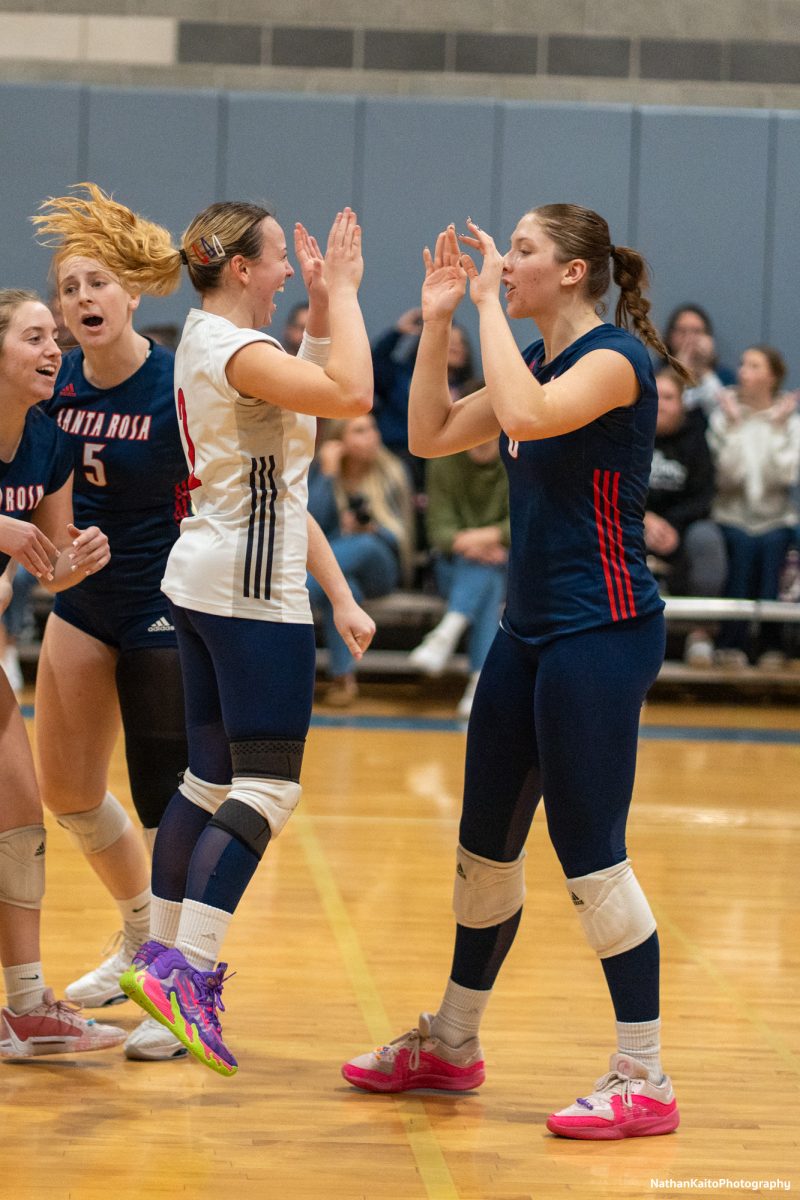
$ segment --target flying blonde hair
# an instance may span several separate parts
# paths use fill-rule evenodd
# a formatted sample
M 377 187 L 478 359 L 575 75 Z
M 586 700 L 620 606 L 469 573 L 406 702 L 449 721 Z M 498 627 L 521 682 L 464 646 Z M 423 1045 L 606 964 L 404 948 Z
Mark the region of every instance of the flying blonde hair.
M 182 254 L 172 244 L 171 235 L 165 228 L 139 216 L 115 200 L 91 181 L 72 185 L 71 191 L 84 194 L 50 197 L 40 206 L 39 213 L 31 218 L 41 244 L 54 249 L 53 271 L 55 276 L 66 259 L 77 256 L 100 260 L 127 291 L 134 294 L 144 293 L 161 296 L 174 292 L 181 283 Z

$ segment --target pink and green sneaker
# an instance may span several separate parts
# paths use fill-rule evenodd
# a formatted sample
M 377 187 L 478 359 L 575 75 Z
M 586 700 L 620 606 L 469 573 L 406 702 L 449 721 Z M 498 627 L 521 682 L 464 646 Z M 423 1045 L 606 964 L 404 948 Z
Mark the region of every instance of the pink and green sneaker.
M 121 990 L 156 1020 L 172 1032 L 201 1063 L 226 1077 L 235 1074 L 239 1065 L 223 1041 L 217 1010 L 224 1011 L 221 996 L 227 964 L 221 962 L 213 972 L 204 972 L 192 967 L 178 949 L 166 949 L 148 962 L 139 959 L 141 952 L 120 979 Z

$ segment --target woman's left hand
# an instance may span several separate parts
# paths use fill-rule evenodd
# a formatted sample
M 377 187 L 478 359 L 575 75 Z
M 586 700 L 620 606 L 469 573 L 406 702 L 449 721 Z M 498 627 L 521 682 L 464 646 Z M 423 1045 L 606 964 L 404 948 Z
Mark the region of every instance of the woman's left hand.
M 477 250 L 482 257 L 482 265 L 480 271 L 470 256 L 466 254 L 461 256 L 461 263 L 467 274 L 469 281 L 470 297 L 477 306 L 485 300 L 498 297 L 504 265 L 504 258 L 497 249 L 493 238 L 470 219 L 466 223 L 472 236 L 459 235 L 459 241 Z
M 325 282 L 323 273 L 324 257 L 316 240 L 301 223 L 296 222 L 294 232 L 294 241 L 295 253 L 304 283 L 310 299 L 315 298 L 327 301 L 327 286 Z
M 363 609 L 359 606 L 351 595 L 348 600 L 340 602 L 333 607 L 333 615 L 336 628 L 351 654 L 356 660 L 360 660 L 370 644 L 376 631 L 375 623 Z
M 110 560 L 110 551 L 107 537 L 98 527 L 93 526 L 80 530 L 73 524 L 66 526 L 72 542 L 68 555 L 72 572 L 81 570 L 86 574 L 94 574 L 103 568 Z

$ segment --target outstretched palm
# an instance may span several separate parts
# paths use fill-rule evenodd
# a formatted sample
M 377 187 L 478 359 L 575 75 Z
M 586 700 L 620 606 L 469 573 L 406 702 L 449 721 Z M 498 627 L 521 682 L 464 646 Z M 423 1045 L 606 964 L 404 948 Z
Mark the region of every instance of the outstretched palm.
M 313 292 L 319 293 L 325 289 L 323 274 L 324 257 L 315 239 L 299 221 L 295 226 L 294 235 L 295 254 L 307 292 L 311 296 Z
M 426 247 L 423 252 L 426 274 L 422 289 L 422 300 L 423 318 L 427 321 L 451 317 L 466 292 L 467 275 L 460 263 L 460 253 L 454 227 L 451 225 L 437 237 L 434 255 Z

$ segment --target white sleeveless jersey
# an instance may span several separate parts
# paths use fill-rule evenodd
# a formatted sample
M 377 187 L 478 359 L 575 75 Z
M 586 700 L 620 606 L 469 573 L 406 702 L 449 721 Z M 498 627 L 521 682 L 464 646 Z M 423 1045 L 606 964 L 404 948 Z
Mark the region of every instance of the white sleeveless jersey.
M 312 622 L 306 585 L 307 531 L 307 471 L 314 452 L 316 419 L 260 400 L 244 398 L 226 381 L 226 366 L 235 352 L 251 342 L 264 341 L 285 353 L 276 339 L 255 330 L 240 328 L 221 317 L 192 308 L 187 318 L 175 359 L 175 391 L 181 437 L 189 468 L 193 514 L 181 521 L 180 536 L 170 553 L 161 589 L 176 605 L 212 614 L 294 623 Z

